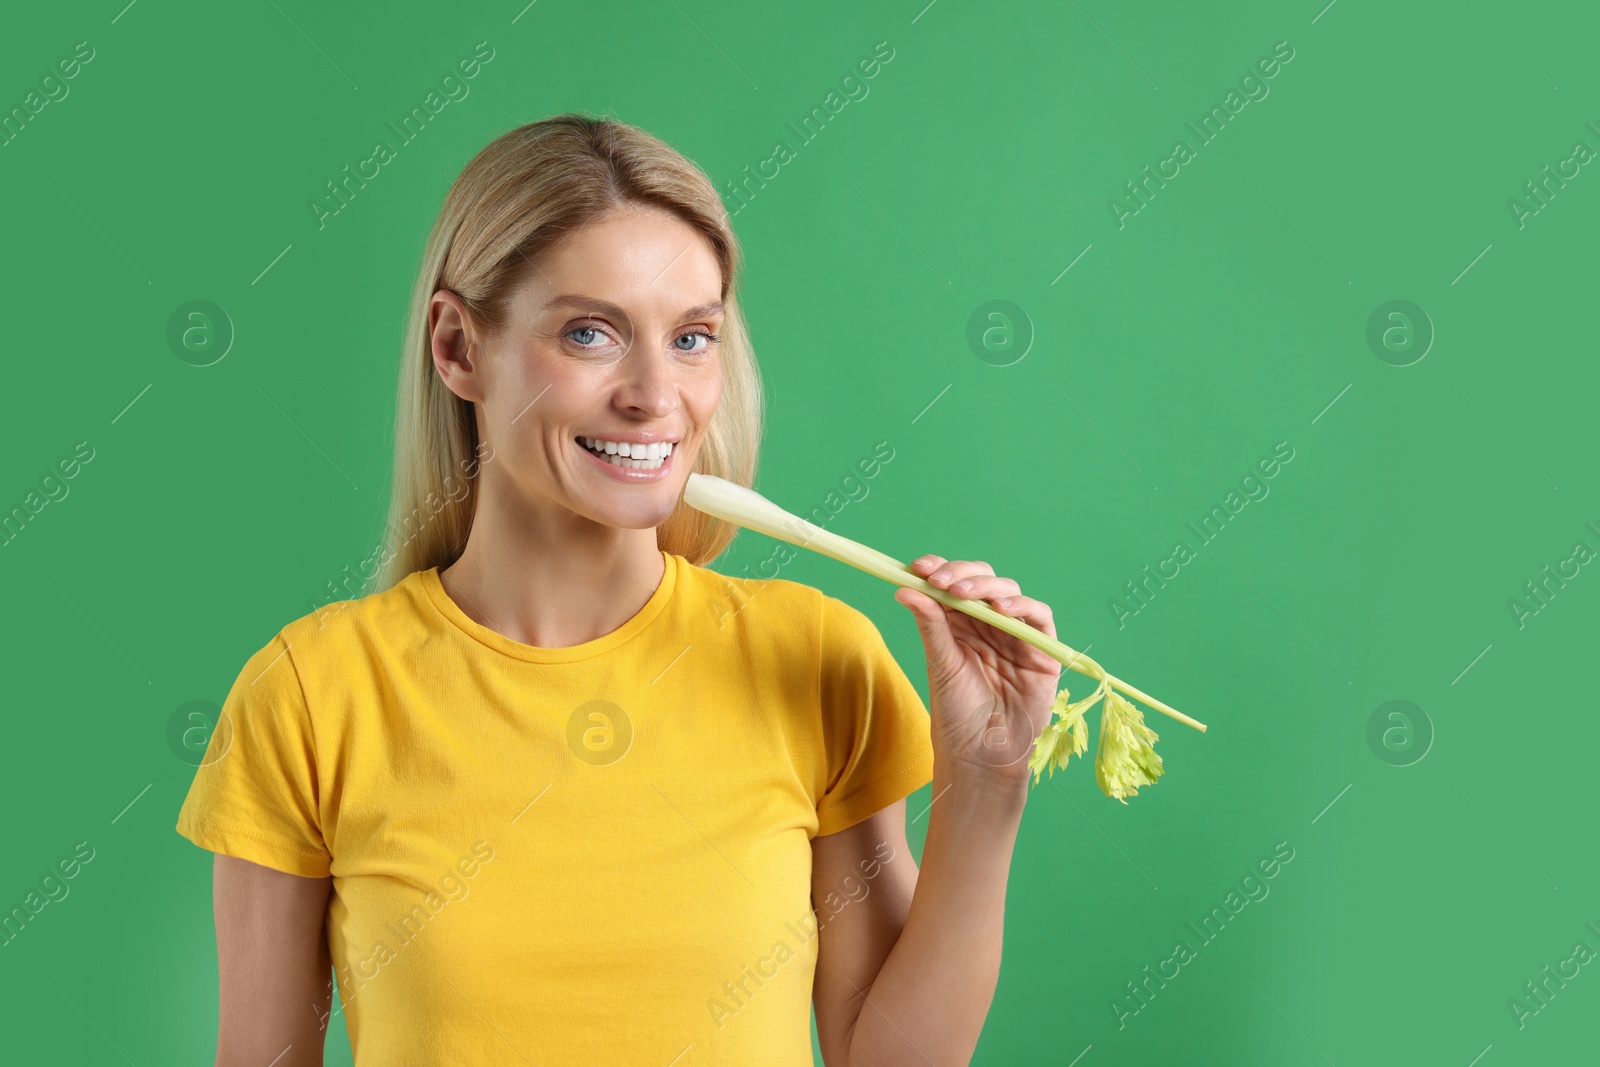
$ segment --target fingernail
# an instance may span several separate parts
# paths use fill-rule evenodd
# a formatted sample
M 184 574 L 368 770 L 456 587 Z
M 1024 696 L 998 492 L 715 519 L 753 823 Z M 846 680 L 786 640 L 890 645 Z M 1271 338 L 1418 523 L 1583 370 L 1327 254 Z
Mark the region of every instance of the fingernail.
M 963 580 L 954 584 L 951 588 L 952 592 L 963 593 L 971 589 L 973 583 L 969 580 Z

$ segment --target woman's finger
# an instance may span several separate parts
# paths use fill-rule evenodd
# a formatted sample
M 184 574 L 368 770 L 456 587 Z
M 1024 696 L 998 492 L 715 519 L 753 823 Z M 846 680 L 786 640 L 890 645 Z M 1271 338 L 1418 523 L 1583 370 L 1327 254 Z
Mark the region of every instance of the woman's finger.
M 962 657 L 949 625 L 944 607 L 920 591 L 902 587 L 895 591 L 894 598 L 908 608 L 913 614 L 924 641 L 926 659 L 929 670 L 930 684 L 950 679 L 958 670 Z
M 988 563 L 982 561 L 952 560 L 939 565 L 927 577 L 927 581 L 937 588 L 945 589 L 955 582 L 965 578 L 982 575 L 993 576 L 993 570 Z
M 1053 620 L 1053 614 L 1048 604 L 1024 595 L 1012 595 L 999 598 L 993 602 L 994 610 L 1003 615 L 1017 618 L 1053 638 L 1057 636 Z
M 1016 581 L 1009 578 L 991 575 L 977 575 L 970 577 L 963 577 L 951 583 L 948 588 L 948 592 L 959 597 L 974 599 L 991 600 L 1020 593 L 1020 587 Z

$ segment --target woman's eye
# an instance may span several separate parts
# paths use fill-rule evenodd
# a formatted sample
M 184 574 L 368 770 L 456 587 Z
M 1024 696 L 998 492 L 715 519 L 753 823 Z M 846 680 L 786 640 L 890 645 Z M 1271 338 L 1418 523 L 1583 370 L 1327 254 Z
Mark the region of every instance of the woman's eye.
M 705 354 L 721 339 L 717 336 L 706 331 L 692 331 L 679 336 L 674 342 L 680 351 L 692 354 Z M 694 341 L 698 338 L 704 340 L 704 345 L 695 345 Z M 686 346 L 681 343 L 687 340 L 691 343 Z
M 605 335 L 597 328 L 590 326 L 582 326 L 568 331 L 566 336 L 573 339 L 580 347 L 591 347 Z

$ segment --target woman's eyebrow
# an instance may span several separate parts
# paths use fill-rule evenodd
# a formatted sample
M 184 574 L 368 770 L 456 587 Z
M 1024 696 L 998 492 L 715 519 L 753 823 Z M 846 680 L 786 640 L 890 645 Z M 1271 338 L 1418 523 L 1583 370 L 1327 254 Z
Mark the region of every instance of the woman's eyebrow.
M 564 294 L 553 298 L 544 305 L 546 310 L 558 307 L 569 307 L 581 310 L 591 310 L 617 319 L 629 319 L 627 312 L 618 305 L 603 299 L 576 294 Z M 686 319 L 700 318 L 723 314 L 726 309 L 721 301 L 713 301 L 692 307 L 683 312 L 681 318 Z

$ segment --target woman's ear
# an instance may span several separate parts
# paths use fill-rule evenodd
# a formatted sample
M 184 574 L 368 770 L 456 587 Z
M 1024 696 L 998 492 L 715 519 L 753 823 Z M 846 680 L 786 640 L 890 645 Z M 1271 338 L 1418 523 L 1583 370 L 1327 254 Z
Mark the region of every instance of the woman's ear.
M 429 310 L 430 347 L 434 366 L 447 388 L 463 399 L 480 403 L 484 396 L 480 373 L 482 352 L 478 331 L 469 311 L 459 296 L 448 289 L 439 289 L 432 297 Z

